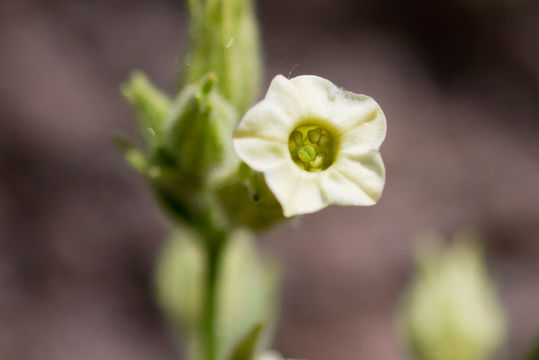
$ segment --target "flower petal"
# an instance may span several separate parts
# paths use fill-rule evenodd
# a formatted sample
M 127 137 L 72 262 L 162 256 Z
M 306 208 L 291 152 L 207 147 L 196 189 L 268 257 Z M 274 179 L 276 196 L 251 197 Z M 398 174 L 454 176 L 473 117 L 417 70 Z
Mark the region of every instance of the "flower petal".
M 281 112 L 279 108 L 268 102 L 262 101 L 249 110 L 243 118 L 236 129 L 234 134 L 233 145 L 235 150 L 239 157 L 251 167 L 258 171 L 264 171 L 276 166 L 281 162 L 286 161 L 290 158 L 288 147 L 288 138 L 291 131 L 287 116 Z
M 280 109 L 293 120 L 295 120 L 303 114 L 305 108 L 302 99 L 302 95 L 290 80 L 281 75 L 277 75 L 272 80 L 266 95 L 263 101 L 271 103 Z
M 287 161 L 288 151 L 287 147 L 280 143 L 263 139 L 255 138 L 245 138 L 234 140 L 234 148 L 239 157 L 252 168 L 257 171 L 266 171 L 275 167 Z
M 378 107 L 378 109 L 369 114 L 368 117 L 363 119 L 363 123 L 359 118 L 352 120 L 353 117 L 349 114 L 349 119 L 359 125 L 341 134 L 340 139 L 340 152 L 344 154 L 360 154 L 365 153 L 371 150 L 377 150 L 380 146 L 385 138 L 386 134 L 386 121 L 383 112 Z
M 286 217 L 290 217 L 295 215 L 309 213 L 317 211 L 325 207 L 329 204 L 327 197 L 321 192 L 319 182 L 320 177 L 313 173 L 304 172 L 291 162 L 288 162 L 265 173 L 265 179 L 267 184 L 283 208 L 283 212 Z
M 288 138 L 294 126 L 294 120 L 281 111 L 281 109 L 270 102 L 264 100 L 253 107 L 243 116 L 234 133 L 234 139 L 253 137 L 257 137 L 284 143 L 288 143 Z
M 376 122 L 383 122 L 385 127 L 385 117 L 379 105 L 373 99 L 368 96 L 360 94 L 355 94 L 345 90 L 341 90 L 340 95 L 335 103 L 335 112 L 334 119 L 336 119 L 335 125 L 341 134 L 355 129 L 362 125 L 373 121 Z
M 302 75 L 289 80 L 296 88 L 299 95 L 300 95 L 303 106 L 303 116 L 306 117 L 310 116 L 319 117 L 330 121 L 333 116 L 334 108 L 334 102 L 338 100 L 341 90 L 330 81 L 320 77 L 312 75 Z
M 233 144 L 235 150 L 239 157 L 252 168 L 257 171 L 263 172 L 278 166 L 284 162 L 289 162 L 289 151 L 287 145 L 276 141 L 253 137 L 246 137 L 244 138 L 234 139 Z
M 353 157 L 351 156 L 341 156 L 338 160 L 324 175 L 321 181 L 321 185 L 331 202 L 340 205 L 373 205 L 379 200 L 385 183 L 385 170 L 380 153 L 376 150 L 371 152 Z

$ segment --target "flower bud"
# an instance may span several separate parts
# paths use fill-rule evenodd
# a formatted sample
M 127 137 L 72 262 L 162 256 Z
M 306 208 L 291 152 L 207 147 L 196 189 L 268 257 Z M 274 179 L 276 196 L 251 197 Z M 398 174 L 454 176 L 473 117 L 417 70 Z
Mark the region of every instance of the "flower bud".
M 217 292 L 217 326 L 219 359 L 231 352 L 248 331 L 258 324 L 264 323 L 264 338 L 268 337 L 273 327 L 271 322 L 275 317 L 279 295 L 279 283 L 280 273 L 277 265 L 259 256 L 250 233 L 238 231 L 231 234 L 220 265 Z M 195 233 L 180 229 L 164 246 L 157 261 L 155 279 L 157 299 L 160 306 L 174 327 L 185 335 L 188 351 L 196 353 L 201 351 L 202 343 L 199 332 L 202 321 L 205 261 L 205 254 L 201 239 Z
M 180 173 L 199 179 L 205 178 L 208 173 L 226 159 L 232 152 L 230 143 L 234 126 L 238 117 L 234 108 L 220 95 L 215 87 L 215 76 L 209 75 L 197 83 L 187 87 L 182 91 L 172 106 L 171 111 L 164 125 L 167 138 L 165 146 L 168 152 L 174 159 Z
M 504 323 L 503 312 L 496 296 L 493 284 L 488 274 L 480 248 L 470 240 L 470 236 L 458 236 L 452 246 L 444 246 L 438 236 L 430 235 L 418 249 L 418 262 L 415 279 L 406 297 L 400 319 L 401 331 L 406 343 L 420 360 L 487 360 L 501 344 L 504 333 Z
M 229 225 L 239 227 L 246 227 L 255 231 L 261 231 L 269 228 L 276 223 L 284 220 L 281 206 L 267 185 L 263 177 L 263 174 L 252 170 L 245 163 L 241 163 L 236 173 L 220 182 L 216 187 L 216 200 L 226 217 Z
M 181 72 L 183 84 L 191 84 L 197 82 L 208 73 L 214 73 L 217 78 L 217 87 L 220 93 L 236 107 L 239 112 L 244 112 L 257 97 L 261 78 L 261 67 L 259 37 L 252 0 L 189 0 L 189 7 L 191 20 L 190 37 L 190 49 Z

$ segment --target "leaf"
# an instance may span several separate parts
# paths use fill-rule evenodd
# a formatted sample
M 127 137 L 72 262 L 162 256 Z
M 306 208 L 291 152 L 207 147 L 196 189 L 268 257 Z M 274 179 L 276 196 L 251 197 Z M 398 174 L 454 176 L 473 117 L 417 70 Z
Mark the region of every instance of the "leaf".
M 262 323 L 258 323 L 244 336 L 234 348 L 231 355 L 228 359 L 231 360 L 252 360 L 254 357 L 259 339 L 262 333 L 264 326 Z

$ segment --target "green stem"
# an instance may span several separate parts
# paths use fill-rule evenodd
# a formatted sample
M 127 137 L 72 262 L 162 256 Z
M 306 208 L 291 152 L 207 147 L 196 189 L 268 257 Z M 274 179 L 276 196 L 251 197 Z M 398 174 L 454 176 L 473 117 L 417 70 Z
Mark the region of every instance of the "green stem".
M 206 256 L 207 256 L 204 306 L 202 327 L 204 339 L 205 357 L 206 360 L 217 360 L 217 295 L 218 277 L 222 250 L 223 248 L 224 238 L 219 237 L 207 242 L 206 249 Z

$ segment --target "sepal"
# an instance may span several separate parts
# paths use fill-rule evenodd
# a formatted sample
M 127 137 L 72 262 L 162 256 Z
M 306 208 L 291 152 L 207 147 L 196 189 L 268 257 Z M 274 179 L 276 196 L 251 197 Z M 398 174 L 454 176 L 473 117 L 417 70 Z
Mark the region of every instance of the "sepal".
M 162 135 L 162 129 L 163 123 L 170 109 L 171 102 L 168 96 L 152 85 L 144 73 L 140 71 L 136 71 L 131 74 L 129 79 L 121 88 L 122 93 L 132 106 L 136 113 L 138 120 L 138 130 L 139 134 L 146 145 L 152 145 L 158 143 Z
M 197 181 L 205 179 L 207 174 L 216 168 L 232 154 L 231 145 L 232 134 L 238 115 L 233 106 L 221 96 L 215 86 L 216 79 L 215 75 L 211 74 L 206 76 L 197 83 L 187 87 L 178 95 L 164 124 L 165 132 L 167 136 L 165 146 L 168 152 L 174 156 L 179 171 L 183 174 L 195 177 Z

